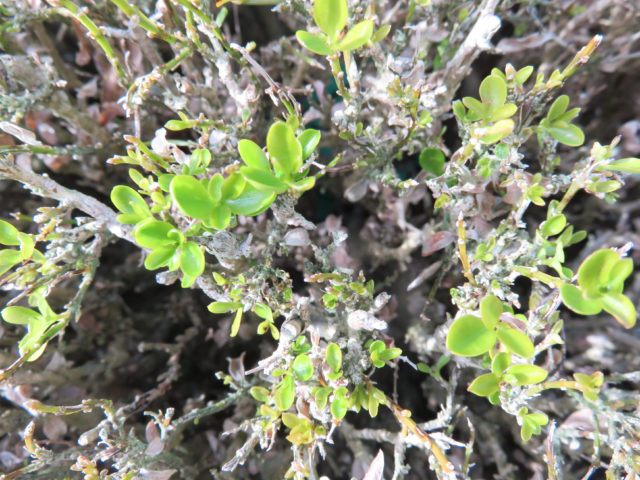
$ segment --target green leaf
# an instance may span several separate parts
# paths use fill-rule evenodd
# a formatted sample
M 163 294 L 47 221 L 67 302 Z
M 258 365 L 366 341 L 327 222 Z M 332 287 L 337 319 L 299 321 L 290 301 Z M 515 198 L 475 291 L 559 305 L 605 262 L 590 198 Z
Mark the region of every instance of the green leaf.
M 242 307 L 242 303 L 238 302 L 214 302 L 209 304 L 207 308 L 211 313 L 218 314 L 227 313 L 234 310 L 238 309 Z
M 496 332 L 499 340 L 503 344 L 512 352 L 524 358 L 530 358 L 534 353 L 534 346 L 532 342 L 525 333 L 505 325 L 500 325 Z
M 14 226 L 4 220 L 0 220 L 0 243 L 4 245 L 11 246 L 16 246 L 20 245 L 19 232 Z M 128 188 L 127 186 L 123 188 Z
M 270 159 L 274 166 L 281 172 L 287 175 L 292 175 L 298 172 L 302 164 L 302 147 L 295 137 L 294 133 L 290 127 L 284 122 L 276 122 L 270 128 L 268 132 L 266 141 Z
M 572 124 L 561 125 L 555 124 L 546 128 L 549 134 L 559 142 L 566 145 L 576 147 L 581 146 L 584 142 L 585 138 L 584 133 L 580 128 Z
M 270 172 L 271 170 L 267 156 L 264 152 L 254 141 L 243 139 L 238 142 L 238 150 L 242 159 L 248 167 Z
M 348 13 L 346 0 L 316 0 L 314 7 L 313 17 L 316 23 L 321 30 L 330 37 L 332 41 L 335 41 L 340 33 L 346 25 Z
M 495 109 L 504 105 L 506 99 L 507 89 L 506 83 L 502 78 L 495 75 L 490 75 L 482 81 L 479 88 L 479 92 L 482 103 L 489 106 L 493 109 Z
M 507 374 L 513 376 L 513 382 L 509 382 L 516 386 L 533 385 L 542 382 L 547 378 L 548 372 L 544 369 L 535 365 L 522 364 L 518 365 L 513 365 L 507 370 Z
M 313 365 L 309 357 L 305 354 L 299 354 L 295 359 L 292 366 L 294 372 L 299 381 L 304 381 L 308 380 L 312 377 L 314 370 Z
M 631 328 L 635 325 L 637 316 L 635 307 L 631 300 L 621 293 L 609 293 L 599 299 L 605 311 L 606 311 L 615 317 L 618 322 L 626 328 Z
M 250 388 L 250 393 L 253 398 L 257 401 L 263 403 L 267 403 L 269 398 L 269 394 L 270 394 L 269 390 L 264 387 L 258 386 L 254 386 Z
M 373 33 L 374 25 L 373 21 L 369 20 L 365 20 L 355 25 L 348 31 L 340 42 L 338 42 L 335 48 L 340 51 L 349 51 L 354 50 L 362 46 L 369 41 Z
M 225 179 L 221 189 L 222 198 L 223 200 L 234 199 L 240 196 L 244 189 L 246 184 L 244 177 L 240 173 L 236 172 L 230 175 Z
M 229 226 L 231 218 L 231 208 L 226 204 L 219 204 L 211 210 L 211 214 L 207 222 L 209 225 L 218 230 L 224 230 Z
M 568 95 L 561 95 L 552 104 L 546 117 L 550 123 L 554 122 L 557 118 L 565 112 L 569 104 L 569 100 L 570 100 Z
M 150 210 L 144 200 L 136 191 L 129 187 L 121 185 L 114 187 L 111 193 L 111 200 L 118 210 L 126 214 L 118 216 L 118 221 L 123 223 L 134 224 L 145 218 L 151 216 Z
M 326 361 L 329 366 L 334 373 L 340 371 L 342 364 L 342 354 L 341 350 L 338 345 L 334 343 L 331 343 L 327 345 L 325 356 Z
M 499 377 L 492 373 L 487 373 L 489 374 L 484 374 L 476 378 L 469 386 L 467 390 L 476 395 L 481 396 L 487 396 L 491 395 L 499 390 L 499 384 L 500 380 Z
M 500 107 L 494 108 L 485 120 L 493 122 L 500 120 L 506 119 L 514 115 L 517 111 L 517 106 L 514 104 L 507 104 Z
M 589 300 L 584 298 L 580 289 L 570 284 L 565 283 L 560 286 L 561 297 L 563 302 L 568 308 L 576 313 L 583 315 L 594 315 L 600 313 L 603 308 L 598 300 Z
M 20 306 L 9 306 L 2 310 L 1 315 L 4 321 L 11 324 L 26 325 L 34 324 L 42 321 L 42 317 L 40 313 L 28 308 Z
M 496 335 L 485 327 L 481 318 L 471 315 L 464 315 L 456 320 L 451 326 L 446 341 L 447 348 L 453 353 L 462 356 L 471 357 L 483 354 L 490 350 L 495 345 L 496 339 Z
M 600 287 L 606 287 L 609 279 L 610 274 L 615 265 L 619 262 L 620 258 L 616 252 L 610 249 L 600 249 L 587 257 L 580 266 L 578 272 L 578 283 L 589 298 L 596 298 L 600 296 L 601 292 Z
M 215 174 L 208 182 L 207 192 L 213 204 L 217 204 L 221 200 L 222 196 L 222 186 L 225 179 L 219 174 Z
M 340 398 L 335 398 L 332 402 L 330 407 L 333 417 L 337 419 L 337 420 L 341 420 L 346 415 L 348 407 L 348 401 Z
M 511 354 L 508 352 L 500 352 L 492 359 L 491 370 L 495 375 L 501 375 L 511 364 Z
M 269 306 L 261 303 L 255 303 L 253 310 L 256 315 L 266 320 L 271 323 L 273 322 L 273 312 Z
M 622 292 L 624 282 L 629 275 L 633 272 L 633 260 L 630 258 L 626 258 L 618 261 L 612 268 L 609 273 L 609 277 L 606 283 L 606 286 L 611 292 L 618 293 Z
M 231 326 L 230 333 L 230 337 L 234 337 L 238 334 L 241 323 L 242 316 L 243 312 L 243 308 L 238 308 L 234 317 L 234 319 Z
M 154 218 L 150 218 L 139 224 L 134 231 L 134 237 L 136 241 L 140 246 L 153 249 L 163 246 L 177 243 L 175 235 L 180 233 L 171 224 L 153 219 Z
M 445 155 L 439 148 L 428 147 L 421 151 L 419 158 L 419 164 L 424 170 L 436 176 L 440 176 L 444 173 Z
M 383 25 L 378 29 L 376 31 L 371 37 L 371 42 L 374 44 L 379 42 L 383 40 L 389 33 L 391 29 L 391 25 L 387 24 L 386 24 L 384 25 Z
M 205 167 L 204 168 L 208 166 L 211 160 L 211 154 L 209 150 L 201 148 L 198 148 L 193 151 L 191 155 L 190 162 L 190 167 L 193 169 Z
M 165 246 L 161 246 L 152 250 L 145 260 L 144 264 L 146 269 L 151 270 L 155 270 L 159 268 L 167 266 L 171 261 L 177 249 L 177 245 L 167 245 Z
M 333 51 L 329 46 L 324 36 L 324 35 L 313 34 L 309 32 L 302 30 L 298 30 L 296 33 L 296 37 L 299 43 L 304 47 L 314 53 L 321 55 L 331 55 Z
M 593 193 L 608 193 L 613 192 L 619 189 L 623 185 L 619 182 L 614 180 L 607 180 L 609 181 L 595 182 L 590 183 L 586 186 L 586 190 Z
M 497 297 L 493 295 L 488 295 L 481 300 L 480 305 L 480 309 L 483 323 L 488 330 L 493 330 L 497 324 L 503 311 L 503 305 L 501 300 Z
M 534 71 L 534 67 L 532 66 L 526 66 L 516 72 L 515 77 L 515 81 L 517 85 L 521 85 L 525 83 Z
M 23 260 L 29 259 L 32 255 L 34 251 L 35 243 L 31 236 L 20 231 L 18 235 L 20 242 L 20 254 Z
M 487 110 L 484 104 L 476 99 L 472 97 L 464 97 L 462 100 L 462 104 L 468 108 L 469 112 L 466 116 L 467 121 L 475 121 L 479 120 L 485 116 Z M 454 102 L 454 107 L 458 104 L 460 103 Z
M 227 204 L 235 214 L 247 216 L 256 216 L 263 212 L 272 204 L 275 199 L 276 195 L 273 191 L 267 190 L 260 190 L 253 186 L 254 185 L 247 184 L 244 190 L 237 198 L 233 199 L 227 200 Z
M 315 186 L 315 177 L 307 177 L 290 185 L 292 189 L 298 192 L 303 192 L 307 191 L 311 189 Z
M 326 407 L 328 398 L 333 389 L 328 386 L 326 387 L 322 387 L 315 391 L 314 398 L 315 396 L 316 403 L 319 409 L 322 410 Z
M 288 185 L 269 172 L 248 167 L 241 167 L 240 170 L 246 180 L 255 186 L 256 188 L 267 189 L 277 193 L 282 193 L 288 189 Z
M 187 241 L 181 248 L 180 268 L 184 274 L 193 277 L 198 277 L 203 273 L 205 265 L 204 255 L 202 250 L 194 241 Z
M 297 139 L 300 144 L 302 148 L 302 156 L 303 160 L 308 158 L 316 148 L 320 142 L 321 136 L 320 132 L 316 130 L 312 129 L 306 129 L 299 135 Z
M 21 262 L 23 258 L 19 251 L 15 250 L 5 249 L 7 250 L 0 250 L 0 275 L 4 274 L 5 272 L 9 270 L 15 265 Z
M 171 196 L 176 204 L 184 214 L 197 219 L 204 220 L 208 219 L 214 206 L 213 202 L 204 186 L 194 177 L 186 175 L 178 175 L 172 180 L 170 188 Z
M 482 143 L 487 144 L 491 144 L 496 142 L 502 139 L 508 135 L 514 130 L 515 124 L 513 120 L 509 119 L 504 119 L 496 122 L 488 127 L 484 128 L 484 132 L 480 138 Z
M 276 390 L 274 398 L 276 405 L 279 410 L 284 411 L 288 410 L 294 403 L 295 389 L 294 379 L 292 375 L 286 375 L 283 379 L 280 385 Z
M 640 174 L 640 158 L 629 157 L 611 162 L 607 165 L 602 166 L 596 169 L 599 170 L 611 170 L 629 173 Z
M 548 219 L 542 223 L 540 227 L 542 235 L 546 238 L 547 237 L 554 236 L 560 234 L 566 225 L 566 218 L 563 214 L 559 214 Z

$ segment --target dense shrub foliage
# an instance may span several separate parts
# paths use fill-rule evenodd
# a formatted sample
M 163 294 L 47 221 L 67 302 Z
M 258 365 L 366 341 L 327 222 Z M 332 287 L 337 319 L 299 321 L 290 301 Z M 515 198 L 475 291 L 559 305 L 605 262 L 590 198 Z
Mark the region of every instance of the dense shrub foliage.
M 1 2 L 0 223 L 1 351 L 0 478 L 94 479 L 319 478 L 409 479 L 636 478 L 640 476 L 639 336 L 635 319 L 640 287 L 634 267 L 639 239 L 640 117 L 639 10 L 629 2 L 477 0 L 460 1 L 244 0 L 18 0 Z

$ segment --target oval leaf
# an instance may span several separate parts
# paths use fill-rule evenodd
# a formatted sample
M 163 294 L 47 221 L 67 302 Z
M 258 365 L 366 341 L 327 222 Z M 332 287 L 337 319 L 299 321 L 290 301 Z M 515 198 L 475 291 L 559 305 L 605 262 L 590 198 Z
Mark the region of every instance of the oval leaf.
M 478 377 L 469 385 L 468 390 L 476 395 L 481 396 L 487 396 L 491 395 L 499 390 L 499 377 L 492 373 L 488 373 Z
M 282 193 L 288 189 L 288 185 L 280 180 L 273 174 L 269 172 L 248 167 L 241 167 L 240 171 L 244 175 L 245 179 L 259 189 L 268 189 L 277 193 Z
M 184 274 L 193 277 L 197 277 L 203 273 L 205 265 L 204 255 L 202 250 L 194 241 L 187 241 L 181 248 L 180 267 Z
M 501 77 L 494 75 L 490 75 L 483 80 L 479 88 L 479 92 L 482 103 L 489 106 L 493 109 L 496 109 L 504 104 L 506 99 L 507 89 L 506 82 Z
M 146 269 L 151 270 L 155 270 L 162 267 L 169 265 L 177 247 L 174 245 L 169 245 L 165 246 L 162 246 L 155 249 L 146 257 L 144 264 Z
M 614 251 L 610 249 L 600 249 L 587 257 L 580 266 L 578 272 L 578 283 L 583 291 L 592 298 L 600 296 L 600 287 L 606 287 L 612 270 L 620 259 L 619 255 Z
M 483 354 L 490 350 L 494 345 L 496 341 L 496 337 L 494 333 L 486 328 L 480 318 L 472 315 L 466 315 L 459 318 L 452 324 L 447 337 L 446 344 L 448 349 L 453 353 L 462 356 L 471 357 Z
M 248 166 L 259 170 L 270 171 L 270 167 L 267 156 L 261 148 L 254 142 L 250 140 L 245 139 L 238 141 L 238 150 L 242 159 L 245 163 Z
M 134 237 L 136 241 L 140 246 L 153 249 L 166 245 L 175 244 L 176 241 L 171 234 L 179 233 L 171 224 L 150 218 L 139 225 L 134 231 Z
M 227 200 L 227 204 L 235 214 L 247 216 L 255 216 L 263 212 L 272 204 L 275 199 L 276 195 L 273 191 L 263 190 L 257 190 L 254 186 L 247 184 L 247 185 L 241 194 L 236 198 L 231 200 Z
M 320 132 L 314 129 L 305 129 L 298 137 L 298 141 L 302 148 L 302 155 L 303 159 L 307 159 L 316 148 L 319 143 L 321 136 Z
M 563 284 L 560 288 L 561 297 L 563 302 L 568 308 L 576 313 L 583 315 L 594 315 L 600 313 L 603 308 L 598 300 L 589 300 L 584 298 L 579 288 L 569 284 Z
M 336 49 L 340 51 L 349 51 L 354 50 L 362 46 L 369 41 L 373 33 L 374 23 L 370 20 L 365 20 L 355 25 L 347 32 L 342 40 L 336 45 Z
M 314 7 L 313 17 L 318 27 L 334 41 L 346 25 L 348 13 L 346 0 L 316 0 Z
M 584 142 L 585 138 L 584 133 L 580 128 L 573 124 L 559 125 L 557 124 L 546 128 L 549 134 L 560 143 L 570 146 L 575 147 L 581 146 Z
M 631 328 L 635 325 L 637 316 L 635 307 L 631 300 L 621 293 L 612 293 L 604 296 L 599 299 L 605 311 L 606 311 L 615 317 L 618 322 L 626 328 Z
M 305 354 L 299 354 L 295 359 L 292 366 L 294 372 L 297 378 L 301 381 L 305 381 L 310 379 L 313 374 L 314 370 L 313 365 L 309 357 Z
M 173 200 L 183 213 L 194 218 L 204 220 L 209 218 L 214 204 L 207 191 L 203 185 L 192 176 L 184 175 L 177 175 L 171 183 L 170 190 Z
M 530 358 L 534 353 L 534 346 L 532 342 L 525 333 L 505 325 L 500 325 L 497 330 L 497 335 L 499 340 L 503 344 L 513 353 L 525 358 Z
M 440 176 L 444 173 L 445 155 L 439 148 L 428 147 L 421 151 L 419 158 L 419 164 L 424 170 L 436 176 Z
M 0 243 L 9 246 L 16 246 L 20 244 L 19 231 L 11 224 L 3 220 L 0 220 Z
M 480 309 L 483 323 L 488 329 L 493 330 L 498 322 L 503 310 L 503 305 L 501 300 L 497 297 L 493 295 L 489 295 L 482 299 L 480 303 Z
M 41 315 L 37 312 L 29 308 L 18 306 L 10 306 L 2 310 L 1 315 L 4 321 L 11 324 L 27 325 L 32 324 L 41 320 Z
M 6 249 L 7 250 L 0 250 L 0 275 L 1 275 L 13 267 L 13 266 L 22 261 L 23 258 L 19 251 Z
M 548 376 L 548 372 L 540 366 L 523 364 L 521 365 L 512 365 L 507 371 L 508 374 L 514 377 L 513 385 L 517 386 L 537 384 L 545 380 Z
M 296 31 L 296 37 L 299 43 L 304 47 L 314 53 L 321 55 L 328 55 L 332 54 L 333 50 L 329 46 L 327 42 L 323 36 L 314 34 L 303 30 Z
M 270 127 L 268 132 L 266 141 L 269 154 L 272 164 L 281 172 L 288 175 L 296 174 L 302 165 L 302 147 L 295 137 L 293 130 L 285 122 L 277 122 Z
M 330 343 L 327 347 L 325 356 L 327 363 L 333 372 L 338 372 L 342 365 L 342 354 L 341 350 L 338 345 L 334 343 Z

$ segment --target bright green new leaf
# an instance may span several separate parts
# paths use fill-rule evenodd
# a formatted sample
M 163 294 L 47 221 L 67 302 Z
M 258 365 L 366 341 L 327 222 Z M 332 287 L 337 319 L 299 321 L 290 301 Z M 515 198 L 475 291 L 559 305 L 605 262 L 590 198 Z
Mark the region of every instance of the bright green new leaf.
M 42 317 L 40 313 L 28 308 L 20 306 L 9 306 L 2 310 L 1 315 L 4 321 L 8 323 L 22 325 L 28 325 L 37 323 L 42 321 Z
M 501 375 L 511 364 L 511 354 L 508 352 L 500 352 L 492 359 L 491 370 L 495 375 Z
M 467 390 L 476 395 L 481 396 L 488 396 L 499 390 L 499 385 L 500 381 L 499 377 L 492 373 L 487 373 L 489 374 L 484 374 L 476 378 L 469 386 Z
M 323 35 L 313 34 L 309 32 L 302 30 L 298 30 L 296 33 L 296 37 L 299 43 L 304 47 L 314 53 L 321 55 L 331 55 L 333 51 L 329 46 L 324 36 Z
M 31 236 L 20 231 L 18 235 L 20 242 L 20 254 L 23 260 L 29 259 L 33 254 L 35 246 L 35 242 Z
M 246 216 L 255 216 L 263 212 L 272 204 L 275 199 L 276 195 L 273 191 L 267 190 L 260 190 L 253 186 L 254 185 L 247 184 L 244 190 L 237 198 L 233 199 L 227 200 L 226 204 L 230 207 L 233 213 Z
M 150 218 L 141 223 L 140 223 L 134 231 L 134 237 L 136 241 L 140 246 L 153 249 L 163 246 L 177 243 L 175 235 L 180 233 L 171 224 L 153 219 L 154 218 Z
M 344 399 L 340 398 L 334 398 L 334 400 L 332 401 L 330 409 L 333 416 L 335 418 L 340 421 L 346 415 L 348 407 L 348 401 Z
M 525 83 L 534 71 L 534 67 L 532 66 L 526 66 L 516 72 L 515 77 L 515 81 L 517 85 L 521 85 Z
M 598 300 L 590 300 L 584 298 L 580 289 L 570 284 L 564 283 L 560 288 L 561 297 L 563 302 L 568 308 L 576 313 L 583 315 L 594 315 L 600 313 L 602 309 L 602 306 Z
M 267 147 L 271 161 L 275 168 L 286 175 L 292 175 L 298 172 L 302 164 L 302 147 L 296 138 L 292 129 L 285 122 L 276 122 L 270 128 L 268 132 L 266 141 Z
M 295 397 L 295 388 L 294 379 L 292 375 L 286 375 L 283 379 L 280 385 L 276 390 L 274 397 L 277 408 L 282 411 L 286 411 L 293 405 Z
M 248 167 L 241 167 L 240 171 L 249 183 L 253 184 L 256 188 L 263 189 L 267 189 L 277 193 L 282 193 L 288 189 L 288 185 L 279 179 L 273 174 L 269 172 Z
M 624 281 L 633 271 L 633 260 L 630 258 L 626 258 L 618 261 L 612 268 L 609 273 L 609 277 L 606 283 L 606 288 L 608 288 L 609 292 L 618 293 L 622 293 Z
M 532 342 L 525 333 L 504 324 L 501 324 L 496 331 L 499 341 L 508 348 L 512 352 L 524 358 L 530 358 L 534 353 L 534 346 Z
M 144 264 L 146 269 L 151 270 L 155 270 L 159 268 L 167 266 L 170 264 L 173 257 L 176 253 L 177 247 L 176 245 L 167 245 L 165 246 L 161 246 L 152 250 L 145 260 Z
M 305 161 L 312 153 L 316 148 L 320 142 L 321 136 L 320 132 L 314 129 L 306 129 L 299 135 L 297 139 L 300 144 L 302 148 L 302 157 Z
M 610 293 L 603 296 L 599 299 L 604 310 L 616 318 L 616 320 L 626 328 L 631 328 L 635 325 L 637 316 L 635 307 L 629 298 L 621 293 Z
M 488 295 L 481 300 L 480 305 L 482 320 L 487 329 L 493 330 L 497 324 L 503 311 L 503 305 L 501 300 L 497 297 L 493 295 Z
M 241 323 L 242 316 L 243 310 L 242 308 L 238 308 L 234 317 L 234 319 L 231 326 L 230 333 L 230 337 L 234 337 L 238 334 Z
M 324 33 L 328 35 L 332 41 L 335 41 L 340 33 L 346 25 L 348 13 L 347 0 L 316 0 L 314 6 L 313 17 L 316 23 Z
M 501 77 L 494 75 L 490 75 L 481 82 L 479 89 L 479 93 L 483 104 L 490 106 L 491 109 L 495 109 L 504 105 L 507 93 L 507 87 L 505 82 Z
M 224 181 L 221 188 L 222 198 L 223 200 L 234 199 L 238 198 L 241 194 L 245 188 L 246 182 L 243 176 L 239 173 L 235 172 L 228 176 Z
M 613 180 L 607 180 L 609 181 L 595 182 L 591 183 L 586 186 L 586 190 L 590 192 L 597 193 L 608 193 L 613 192 L 617 190 L 623 186 L 620 182 Z
M 614 251 L 610 249 L 600 249 L 587 257 L 580 266 L 578 272 L 578 283 L 582 289 L 589 298 L 596 298 L 600 296 L 602 292 L 601 287 L 606 287 L 612 270 L 620 259 L 619 255 Z
M 559 214 L 548 219 L 540 225 L 540 229 L 542 234 L 545 238 L 547 237 L 554 236 L 560 234 L 566 225 L 566 218 L 563 214 Z
M 186 175 L 178 175 L 172 180 L 170 188 L 171 195 L 174 201 L 183 213 L 194 218 L 202 220 L 208 219 L 214 206 L 214 203 L 206 189 L 196 178 Z
M 336 49 L 342 51 L 350 51 L 359 48 L 369 41 L 373 33 L 374 23 L 370 20 L 365 20 L 353 26 L 345 35 L 341 41 L 336 44 Z
M 325 357 L 327 363 L 334 373 L 340 371 L 342 364 L 342 354 L 341 350 L 338 345 L 334 343 L 331 343 L 327 345 Z
M 611 170 L 623 172 L 627 173 L 640 174 L 640 158 L 629 157 L 611 162 L 607 165 L 601 166 L 596 170 Z
M 570 146 L 575 147 L 581 146 L 584 142 L 585 138 L 584 133 L 578 126 L 571 124 L 567 124 L 555 124 L 546 128 L 549 134 L 560 143 Z
M 440 176 L 444 173 L 445 155 L 439 148 L 428 147 L 422 150 L 419 157 L 419 164 L 424 170 L 436 176 Z
M 19 235 L 19 231 L 12 225 L 4 220 L 0 220 L 0 244 L 11 246 L 18 246 L 20 243 Z
M 269 390 L 264 387 L 258 386 L 254 386 L 250 388 L 250 393 L 253 398 L 257 401 L 263 403 L 267 403 L 269 398 L 270 393 Z
M 207 190 L 210 198 L 214 204 L 219 203 L 222 197 L 222 187 L 224 180 L 221 174 L 216 174 L 209 180 Z
M 546 117 L 550 122 L 553 122 L 565 112 L 569 104 L 569 100 L 570 100 L 568 95 L 560 95 L 552 104 L 550 108 Z
M 484 132 L 480 138 L 482 143 L 487 144 L 491 144 L 496 142 L 502 139 L 511 133 L 515 127 L 514 121 L 510 119 L 504 119 L 498 121 L 484 129 Z
M 234 310 L 238 309 L 242 307 L 242 303 L 238 302 L 214 302 L 209 304 L 207 308 L 211 313 L 219 314 L 223 313 L 227 313 Z
M 308 177 L 291 184 L 291 188 L 298 192 L 303 192 L 307 191 L 311 189 L 315 186 L 315 177 Z
M 304 381 L 309 380 L 313 374 L 314 368 L 312 363 L 309 357 L 305 354 L 299 354 L 295 359 L 292 366 L 294 372 L 299 381 Z
M 137 223 L 147 217 L 151 216 L 149 208 L 143 198 L 134 190 L 127 186 L 119 185 L 114 187 L 110 195 L 112 203 L 116 206 L 117 209 L 124 213 L 124 215 L 119 215 L 117 219 L 122 223 L 133 224 Z
M 522 364 L 518 365 L 513 365 L 505 372 L 509 375 L 513 377 L 513 382 L 511 382 L 514 386 L 533 385 L 542 382 L 547 378 L 548 372 L 544 369 L 535 365 Z
M 219 204 L 211 210 L 211 214 L 206 224 L 218 230 L 224 230 L 229 226 L 231 218 L 231 208 L 226 204 Z
M 4 274 L 6 271 L 10 270 L 13 266 L 22 261 L 22 256 L 19 251 L 6 249 L 7 250 L 0 250 L 0 275 Z
M 453 353 L 462 356 L 471 357 L 483 354 L 487 352 L 495 345 L 496 339 L 495 333 L 485 327 L 481 318 L 471 315 L 464 315 L 456 320 L 451 326 L 446 341 L 447 348 Z
M 191 169 L 201 168 L 206 168 L 209 164 L 211 160 L 211 154 L 209 150 L 200 148 L 194 150 L 191 155 L 190 164 Z
M 194 241 L 187 241 L 181 248 L 181 254 L 180 263 L 182 272 L 186 275 L 193 277 L 198 277 L 203 273 L 205 265 L 204 255 L 202 250 Z
M 320 410 L 322 410 L 326 407 L 329 395 L 334 390 L 328 386 L 326 387 L 321 387 L 316 390 L 314 394 L 315 399 L 317 405 Z
M 242 159 L 248 167 L 266 171 L 271 171 L 267 156 L 261 148 L 254 142 L 250 140 L 245 139 L 238 141 L 238 150 Z

